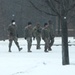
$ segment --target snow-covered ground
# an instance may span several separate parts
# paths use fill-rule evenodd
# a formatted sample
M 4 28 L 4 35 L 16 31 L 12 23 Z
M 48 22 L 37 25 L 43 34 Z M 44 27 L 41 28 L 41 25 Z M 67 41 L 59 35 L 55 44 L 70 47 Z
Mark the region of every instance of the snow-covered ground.
M 47 53 L 44 52 L 44 45 L 41 45 L 41 49 L 39 50 L 36 49 L 36 45 L 32 45 L 31 51 L 32 49 L 32 53 L 28 53 L 27 50 L 27 44 L 26 40 L 22 39 L 24 38 L 19 38 L 18 40 L 21 47 L 23 47 L 23 49 L 20 53 L 14 43 L 13 42 L 12 51 L 10 54 L 8 51 L 8 45 L 9 41 L 8 40 L 4 41 L 0 41 L 0 75 L 75 75 L 75 47 L 74 45 L 70 46 L 69 47 L 69 55 L 70 65 L 63 66 L 62 63 L 62 53 L 61 53 L 62 51 L 61 46 L 55 46 L 55 45 L 52 47 L 52 51 L 51 51 Z M 55 42 L 54 44 L 61 44 L 61 38 L 59 37 L 57 38 L 55 38 Z M 75 39 L 72 38 L 74 37 L 69 37 L 69 43 L 75 44 Z M 41 44 L 44 44 L 44 42 L 45 41 L 41 40 Z M 36 40 L 35 41 L 34 39 L 33 44 L 36 44 Z

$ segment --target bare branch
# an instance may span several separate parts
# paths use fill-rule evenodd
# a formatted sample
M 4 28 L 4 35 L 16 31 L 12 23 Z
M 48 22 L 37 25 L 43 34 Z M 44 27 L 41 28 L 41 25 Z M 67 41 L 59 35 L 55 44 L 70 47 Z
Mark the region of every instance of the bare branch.
M 75 7 L 75 4 L 72 5 L 68 8 L 66 12 L 67 12 L 67 13 Z
M 47 5 L 53 10 L 51 11 L 54 11 L 60 18 L 60 13 L 58 13 L 58 12 L 55 8 L 53 4 L 52 0 L 46 0 Z
M 70 21 L 73 19 L 75 19 L 75 14 L 73 15 L 69 16 L 71 15 L 68 16 L 71 17 L 67 19 Z
M 47 12 L 40 9 L 36 6 L 35 6 L 33 2 L 29 0 L 29 1 L 32 5 L 33 7 L 39 11 L 44 13 L 48 15 L 57 16 L 57 15 L 50 13 Z
M 60 4 L 60 1 L 58 0 L 53 0 L 56 2 L 59 4 Z

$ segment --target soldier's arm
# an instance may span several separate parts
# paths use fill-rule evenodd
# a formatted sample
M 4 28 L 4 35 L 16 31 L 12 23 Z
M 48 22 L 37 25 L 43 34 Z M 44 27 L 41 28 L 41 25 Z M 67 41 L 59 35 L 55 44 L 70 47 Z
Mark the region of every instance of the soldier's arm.
M 44 33 L 44 30 L 43 28 L 41 32 L 42 37 L 43 41 L 45 37 Z
M 27 39 L 27 28 L 24 28 L 24 38 Z

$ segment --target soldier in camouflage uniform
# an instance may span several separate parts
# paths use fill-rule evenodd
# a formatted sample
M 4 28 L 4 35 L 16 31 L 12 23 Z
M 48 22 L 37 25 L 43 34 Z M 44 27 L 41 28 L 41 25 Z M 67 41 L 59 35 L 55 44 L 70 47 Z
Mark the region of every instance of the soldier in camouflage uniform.
M 31 49 L 32 43 L 32 23 L 30 22 L 27 23 L 29 24 L 25 27 L 24 32 L 24 37 L 27 41 L 28 52 L 33 52 L 29 49 Z
M 13 42 L 14 41 L 20 52 L 22 49 L 22 47 L 21 49 L 18 42 L 17 33 L 17 25 L 15 24 L 15 20 L 12 20 L 11 23 L 8 28 L 8 32 L 9 42 L 9 52 L 11 52 L 12 41 Z
M 43 51 L 48 52 L 49 46 L 50 36 L 49 29 L 48 31 L 49 26 L 46 22 L 44 25 L 44 28 L 42 30 L 42 39 L 44 40 L 45 44 L 45 50 Z
M 48 22 L 49 26 L 50 36 L 49 48 L 49 51 L 53 50 L 51 48 L 54 42 L 54 37 L 55 37 L 53 29 L 52 21 L 50 19 Z
M 33 37 L 36 38 L 37 44 L 37 45 L 36 49 L 40 49 L 40 45 L 41 37 L 41 32 L 42 28 L 41 28 L 40 24 L 36 24 L 36 25 L 33 29 Z

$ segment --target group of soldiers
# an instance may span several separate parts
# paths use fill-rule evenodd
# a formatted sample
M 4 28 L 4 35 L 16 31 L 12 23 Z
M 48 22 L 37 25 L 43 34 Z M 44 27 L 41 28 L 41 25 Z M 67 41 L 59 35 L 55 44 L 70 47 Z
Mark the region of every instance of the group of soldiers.
M 32 39 L 35 40 L 35 38 L 37 42 L 36 49 L 41 49 L 40 45 L 41 39 L 44 40 L 45 43 L 44 48 L 44 52 L 47 52 L 52 50 L 52 48 L 51 48 L 54 42 L 54 37 L 55 37 L 53 32 L 52 21 L 50 20 L 49 19 L 48 23 L 44 23 L 44 26 L 43 27 L 38 23 L 33 27 L 32 23 L 30 22 L 29 21 L 27 25 L 24 29 L 24 37 L 26 41 L 27 39 L 27 47 L 28 51 L 27 49 L 28 52 L 33 52 L 31 51 L 32 43 Z M 18 37 L 16 36 L 18 36 L 17 31 L 17 26 L 15 20 L 12 20 L 11 23 L 8 28 L 8 32 L 9 42 L 9 52 L 11 52 L 12 41 L 14 41 L 16 45 L 17 46 L 19 51 L 23 50 L 22 49 L 19 45 L 18 41 Z

